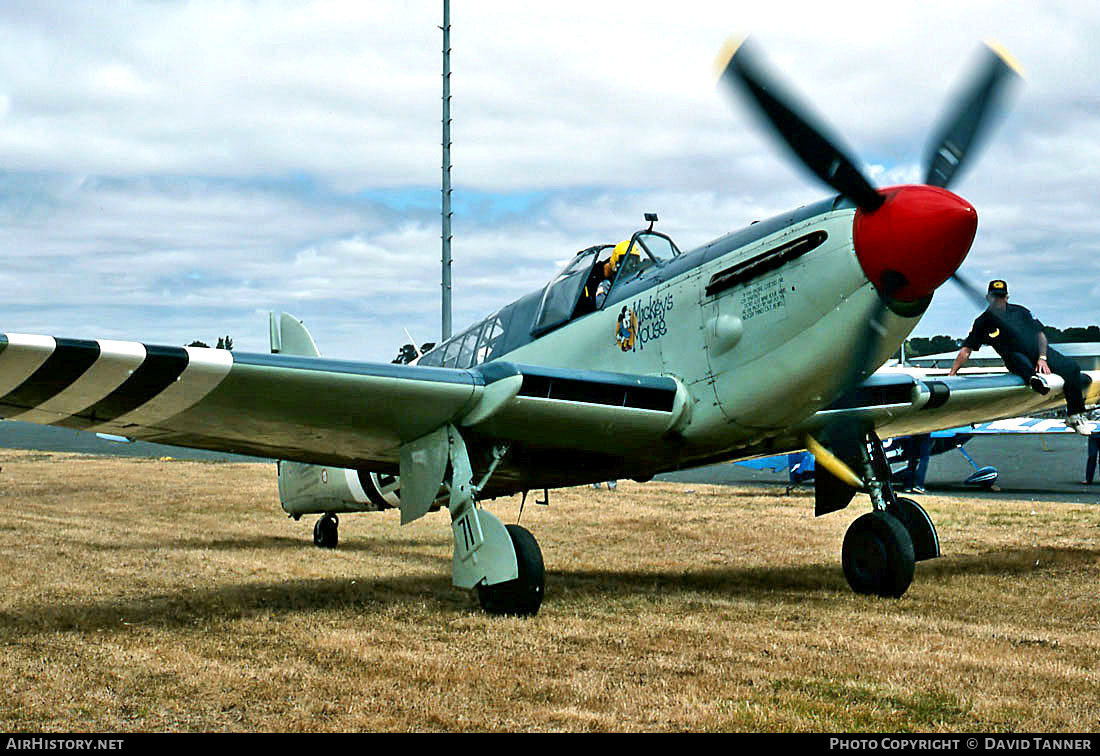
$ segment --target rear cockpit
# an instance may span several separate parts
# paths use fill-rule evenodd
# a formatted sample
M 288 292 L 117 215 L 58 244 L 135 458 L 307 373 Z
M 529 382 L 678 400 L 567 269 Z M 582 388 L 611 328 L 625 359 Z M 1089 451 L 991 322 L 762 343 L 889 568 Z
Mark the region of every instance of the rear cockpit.
M 492 358 L 505 331 L 505 322 L 502 316 L 506 316 L 509 308 L 505 308 L 459 334 L 443 342 L 422 356 L 415 364 L 425 366 L 459 368 L 467 368 L 481 364 Z

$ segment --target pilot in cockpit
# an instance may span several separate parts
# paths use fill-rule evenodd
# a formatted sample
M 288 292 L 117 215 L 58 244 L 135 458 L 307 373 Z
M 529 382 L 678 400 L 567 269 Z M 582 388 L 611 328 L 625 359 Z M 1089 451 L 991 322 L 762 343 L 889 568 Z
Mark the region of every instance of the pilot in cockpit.
M 585 290 L 585 296 L 592 304 L 592 309 L 597 310 L 601 308 L 614 281 L 615 276 L 630 246 L 630 240 L 625 240 L 616 245 L 609 259 L 605 262 L 596 264 Z M 629 251 L 634 255 L 639 254 L 636 246 Z

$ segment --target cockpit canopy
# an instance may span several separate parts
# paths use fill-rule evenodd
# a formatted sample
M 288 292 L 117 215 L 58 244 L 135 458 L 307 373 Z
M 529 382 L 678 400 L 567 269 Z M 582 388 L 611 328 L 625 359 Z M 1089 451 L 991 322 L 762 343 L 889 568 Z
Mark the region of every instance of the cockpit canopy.
M 574 319 L 601 309 L 605 301 L 614 298 L 615 291 L 649 275 L 681 254 L 674 242 L 664 234 L 651 229 L 637 231 L 627 242 L 592 246 L 579 252 L 544 288 L 532 322 L 530 313 L 532 308 L 524 305 L 530 297 L 509 305 L 463 332 L 436 346 L 417 361 L 418 365 L 463 368 L 479 365 Z M 608 266 L 614 256 L 616 264 Z
M 534 335 L 542 334 L 575 318 L 602 308 L 604 298 L 596 298 L 601 281 L 607 280 L 610 288 L 606 296 L 611 297 L 614 291 L 633 281 L 646 276 L 649 271 L 663 266 L 680 254 L 680 250 L 667 235 L 650 230 L 643 230 L 635 233 L 626 244 L 625 254 L 621 254 L 620 245 L 599 245 L 580 251 L 559 274 L 546 285 L 532 329 Z

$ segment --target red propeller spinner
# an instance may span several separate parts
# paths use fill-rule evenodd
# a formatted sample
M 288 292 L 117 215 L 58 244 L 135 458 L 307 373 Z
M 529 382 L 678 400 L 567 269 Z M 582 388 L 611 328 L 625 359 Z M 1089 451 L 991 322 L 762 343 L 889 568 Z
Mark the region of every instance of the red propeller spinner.
M 856 255 L 868 279 L 891 299 L 906 302 L 915 302 L 930 295 L 956 271 L 969 252 L 977 227 L 977 213 L 969 202 L 948 190 L 930 185 L 906 185 L 879 190 L 884 202 L 875 210 L 857 209 L 852 232 Z M 901 275 L 901 279 L 889 276 L 891 271 Z

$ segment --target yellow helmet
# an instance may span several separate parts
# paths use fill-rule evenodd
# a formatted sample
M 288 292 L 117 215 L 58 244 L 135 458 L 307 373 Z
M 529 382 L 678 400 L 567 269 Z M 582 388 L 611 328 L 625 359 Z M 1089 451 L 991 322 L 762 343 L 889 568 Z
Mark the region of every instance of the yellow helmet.
M 626 255 L 628 247 L 630 247 L 630 240 L 624 240 L 616 245 L 611 256 L 610 261 L 613 268 L 617 268 L 624 256 Z M 638 255 L 638 250 L 636 244 L 630 251 L 631 254 Z

